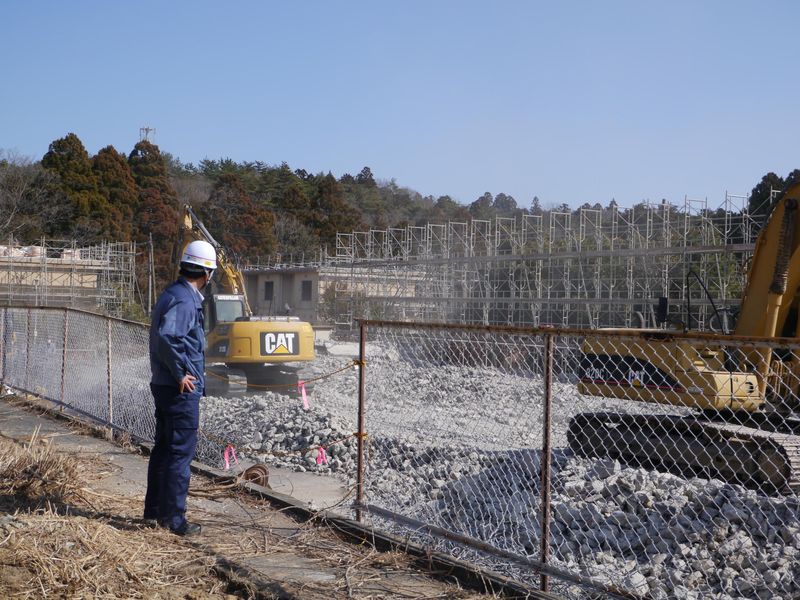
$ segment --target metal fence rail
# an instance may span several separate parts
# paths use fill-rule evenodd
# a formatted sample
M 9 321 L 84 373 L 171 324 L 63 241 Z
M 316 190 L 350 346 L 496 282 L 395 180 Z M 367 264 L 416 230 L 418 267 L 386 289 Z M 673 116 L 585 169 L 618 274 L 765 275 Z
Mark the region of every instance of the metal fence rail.
M 358 462 L 342 462 L 338 475 L 356 480 L 357 498 L 353 508 L 359 518 L 527 582 L 536 581 L 568 597 L 589 598 L 598 591 L 622 597 L 677 598 L 800 598 L 800 486 L 790 472 L 800 465 L 800 425 L 792 413 L 798 408 L 800 346 L 792 340 L 761 340 L 718 336 L 551 329 L 529 330 L 366 321 L 362 324 L 358 378 L 349 379 L 340 412 L 357 428 Z M 147 441 L 154 430 L 146 326 L 68 309 L 42 308 L 0 308 L 0 378 L 5 385 L 45 397 Z M 244 411 L 264 432 L 250 458 L 270 461 L 268 447 L 292 450 L 266 433 L 290 401 L 263 396 L 257 416 L 251 404 Z M 197 455 L 218 465 L 225 445 L 202 432 Z M 216 431 L 241 432 L 234 401 Z M 241 447 L 247 453 L 247 440 L 232 439 Z M 312 402 L 325 406 L 322 394 Z

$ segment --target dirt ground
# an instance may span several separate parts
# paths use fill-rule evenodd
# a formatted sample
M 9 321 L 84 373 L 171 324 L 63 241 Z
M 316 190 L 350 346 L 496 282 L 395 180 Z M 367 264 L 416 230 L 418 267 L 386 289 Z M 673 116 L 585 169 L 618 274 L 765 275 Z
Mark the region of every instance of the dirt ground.
M 149 528 L 140 519 L 141 497 L 115 492 L 110 480 L 120 477 L 120 468 L 99 454 L 67 452 L 58 447 L 58 434 L 34 432 L 23 441 L 0 436 L 0 598 L 140 598 L 202 600 L 244 598 L 318 598 L 328 600 L 343 598 L 488 598 L 418 571 L 404 553 L 380 553 L 369 547 L 345 542 L 329 529 L 311 522 L 300 524 L 261 500 L 227 485 L 193 475 L 190 496 L 193 514 L 207 533 L 200 538 L 180 538 L 164 530 Z M 275 578 L 257 586 L 250 580 L 228 575 L 225 567 L 241 561 L 266 567 L 261 572 L 276 573 Z M 292 578 L 291 568 L 306 571 L 304 578 Z M 308 577 L 308 572 L 319 573 L 319 577 Z

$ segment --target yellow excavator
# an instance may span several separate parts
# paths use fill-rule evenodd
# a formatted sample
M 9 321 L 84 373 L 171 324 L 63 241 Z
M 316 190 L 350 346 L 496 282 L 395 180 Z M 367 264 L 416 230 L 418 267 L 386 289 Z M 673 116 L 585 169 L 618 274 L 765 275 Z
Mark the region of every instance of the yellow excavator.
M 585 338 L 582 348 L 578 387 L 581 394 L 663 404 L 694 409 L 690 415 L 627 414 L 611 412 L 576 414 L 568 428 L 568 444 L 579 456 L 616 458 L 624 462 L 708 476 L 712 476 L 782 492 L 800 492 L 800 420 L 797 413 L 800 384 L 800 356 L 786 347 L 800 341 L 800 210 L 800 181 L 790 181 L 758 237 L 736 325 L 728 341 L 707 333 L 660 329 L 610 329 L 602 336 Z M 662 299 L 659 320 L 665 323 L 668 308 Z
M 315 360 L 314 332 L 310 324 L 289 316 L 254 316 L 248 301 L 243 274 L 233 264 L 222 245 L 216 241 L 189 205 L 185 205 L 183 210 L 182 233 L 183 247 L 193 240 L 200 239 L 207 241 L 216 249 L 218 268 L 205 293 L 204 312 L 207 344 L 206 355 L 207 368 L 217 380 L 226 380 L 231 371 L 241 371 L 246 378 L 248 388 L 292 392 L 298 381 L 296 364 Z

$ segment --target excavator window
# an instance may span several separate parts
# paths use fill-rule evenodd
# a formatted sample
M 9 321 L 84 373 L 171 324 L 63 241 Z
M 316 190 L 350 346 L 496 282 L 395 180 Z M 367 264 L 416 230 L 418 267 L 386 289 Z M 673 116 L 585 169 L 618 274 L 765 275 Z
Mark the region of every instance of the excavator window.
M 242 301 L 238 298 L 232 299 L 223 299 L 215 298 L 215 317 L 218 322 L 233 322 L 244 316 L 244 309 Z

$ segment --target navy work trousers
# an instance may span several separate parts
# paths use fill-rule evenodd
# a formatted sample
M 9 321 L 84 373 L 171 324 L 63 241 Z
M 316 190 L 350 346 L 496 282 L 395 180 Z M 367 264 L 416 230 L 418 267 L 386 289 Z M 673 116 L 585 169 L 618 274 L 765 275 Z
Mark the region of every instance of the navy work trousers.
M 174 530 L 182 527 L 185 522 L 186 498 L 188 494 L 190 475 L 190 464 L 194 457 L 199 424 L 199 391 L 180 394 L 177 387 L 150 384 L 155 402 L 155 413 L 156 425 L 153 449 L 149 461 L 147 490 L 145 498 L 144 518 L 158 520 L 161 525 Z

